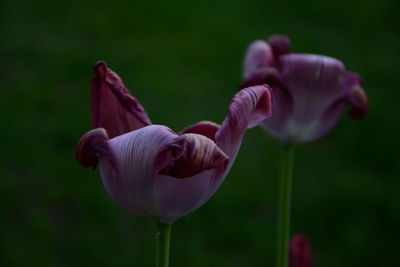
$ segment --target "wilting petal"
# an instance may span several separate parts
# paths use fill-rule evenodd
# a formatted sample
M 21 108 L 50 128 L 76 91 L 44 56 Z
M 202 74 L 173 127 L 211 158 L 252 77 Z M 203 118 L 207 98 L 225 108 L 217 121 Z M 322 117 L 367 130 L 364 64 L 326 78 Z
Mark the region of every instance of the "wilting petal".
M 95 169 L 98 163 L 100 157 L 109 162 L 113 167 L 115 162 L 113 156 L 108 147 L 108 136 L 106 131 L 102 128 L 98 128 L 90 131 L 83 136 L 80 140 L 77 146 L 76 153 L 76 157 L 78 162 L 84 167 L 91 167 Z
M 255 72 L 261 68 L 274 66 L 274 59 L 271 48 L 267 42 L 261 40 L 257 40 L 250 44 L 247 50 L 244 62 L 244 72 L 243 76 L 246 81 L 248 79 L 255 74 Z
M 192 176 L 205 170 L 210 170 L 227 162 L 228 158 L 226 154 L 219 148 L 217 146 L 214 141 L 202 135 L 198 134 L 189 133 L 180 136 L 172 143 L 162 148 L 156 158 L 156 167 L 157 173 L 171 176 L 177 178 L 183 178 Z
M 216 144 L 228 155 L 230 159 L 234 159 L 239 149 L 243 137 L 246 130 L 247 129 L 255 126 L 268 117 L 271 113 L 271 96 L 270 91 L 267 86 L 255 86 L 240 90 L 234 97 L 231 102 L 229 108 L 229 113 L 221 125 L 220 129 L 216 132 Z
M 91 92 L 92 112 L 92 119 L 93 127 L 96 128 L 100 127 L 105 128 L 110 137 L 110 138 L 150 125 L 151 123 L 146 113 L 138 100 L 131 96 L 119 76 L 107 67 L 103 61 L 96 63 L 94 70 L 94 74 L 92 80 Z
M 312 255 L 310 247 L 307 240 L 305 236 L 298 234 L 300 235 L 295 235 L 292 239 L 289 246 L 289 267 L 311 267 L 312 265 Z

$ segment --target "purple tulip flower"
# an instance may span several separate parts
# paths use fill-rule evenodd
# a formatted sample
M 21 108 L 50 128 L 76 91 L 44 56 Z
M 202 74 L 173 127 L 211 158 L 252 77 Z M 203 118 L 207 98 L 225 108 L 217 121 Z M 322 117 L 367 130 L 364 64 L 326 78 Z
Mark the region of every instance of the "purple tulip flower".
M 232 165 L 240 147 L 246 129 L 255 126 L 268 117 L 271 111 L 271 99 L 269 89 L 265 86 L 256 86 L 244 89 L 237 93 L 230 103 L 228 115 L 220 126 L 211 122 L 203 121 L 188 127 L 178 134 L 165 126 L 152 124 L 140 103 L 130 94 L 117 74 L 107 68 L 105 62 L 100 62 L 95 65 L 91 91 L 93 129 L 83 136 L 78 144 L 76 154 L 78 162 L 85 167 L 95 167 L 99 164 L 102 181 L 108 194 L 117 205 L 131 213 L 153 219 L 161 223 L 171 223 L 195 210 L 208 200 L 220 186 Z
M 368 110 L 367 97 L 362 88 L 362 83 L 359 76 L 354 73 L 347 72 L 342 62 L 334 58 L 320 55 L 290 53 L 290 41 L 288 37 L 280 35 L 270 37 L 267 41 L 258 40 L 251 43 L 247 51 L 244 63 L 244 81 L 241 88 L 257 85 L 266 84 L 271 86 L 274 101 L 272 111 L 273 115 L 261 124 L 267 131 L 285 143 L 294 144 L 312 141 L 327 133 L 338 121 L 345 106 L 350 105 L 349 116 L 354 119 L 361 119 L 366 115 Z
M 289 267 L 311 267 L 312 265 L 312 255 L 310 247 L 308 242 L 304 235 L 298 234 L 294 236 L 293 237 L 290 243 L 289 252 Z

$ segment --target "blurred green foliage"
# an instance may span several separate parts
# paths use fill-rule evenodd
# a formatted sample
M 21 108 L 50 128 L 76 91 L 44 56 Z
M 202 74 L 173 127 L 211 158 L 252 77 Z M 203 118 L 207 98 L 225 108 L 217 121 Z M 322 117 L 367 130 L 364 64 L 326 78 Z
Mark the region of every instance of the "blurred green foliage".
M 393 266 L 397 263 L 400 235 L 400 179 L 398 170 L 399 124 L 397 105 L 400 95 L 397 84 L 400 56 L 399 0 L 334 1 L 181 1 L 43 1 L 1 0 L 0 5 L 0 53 L 1 57 L 0 86 L 1 157 L 0 166 L 0 265 L 5 266 L 153 266 L 155 226 L 148 220 L 131 215 L 116 207 L 107 196 L 101 184 L 98 173 L 79 167 L 74 158 L 75 145 L 81 135 L 90 129 L 89 85 L 94 62 L 102 59 L 122 77 L 132 93 L 141 101 L 154 123 L 167 125 L 176 130 L 203 119 L 221 122 L 226 114 L 228 102 L 236 91 L 241 80 L 241 67 L 244 50 L 251 40 L 265 38 L 274 33 L 285 33 L 292 38 L 294 52 L 326 54 L 341 59 L 349 69 L 362 75 L 370 103 L 370 115 L 364 121 L 354 122 L 344 117 L 332 132 L 319 141 L 299 147 L 296 153 L 293 204 L 293 233 L 304 232 L 311 241 L 316 266 Z M 248 132 L 239 155 L 226 181 L 213 198 L 196 212 L 176 222 L 173 228 L 171 266 L 274 266 L 276 227 L 276 210 L 279 145 L 258 127 Z

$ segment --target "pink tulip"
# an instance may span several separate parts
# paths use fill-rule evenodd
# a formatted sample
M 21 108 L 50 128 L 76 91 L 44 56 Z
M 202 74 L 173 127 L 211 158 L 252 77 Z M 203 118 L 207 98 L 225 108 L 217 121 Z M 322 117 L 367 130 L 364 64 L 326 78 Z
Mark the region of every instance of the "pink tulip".
M 271 99 L 269 89 L 265 86 L 256 86 L 244 89 L 237 93 L 230 103 L 228 115 L 220 126 L 206 120 L 188 127 L 178 134 L 165 126 L 152 124 L 140 103 L 130 94 L 117 74 L 107 68 L 105 62 L 100 62 L 95 65 L 91 91 L 92 97 L 92 113 L 93 129 L 82 137 L 77 147 L 77 160 L 84 167 L 95 167 L 99 164 L 102 181 L 108 194 L 117 205 L 129 212 L 152 219 L 161 223 L 171 223 L 195 210 L 207 201 L 223 182 L 235 159 L 247 128 L 253 127 L 269 116 L 271 107 Z
M 362 119 L 368 112 L 367 96 L 362 88 L 362 83 L 358 75 L 354 73 L 347 72 L 342 62 L 334 58 L 319 55 L 290 53 L 290 39 L 285 36 L 273 36 L 266 41 L 259 40 L 251 43 L 247 51 L 244 63 L 244 80 L 242 87 L 267 84 L 272 88 L 274 103 L 271 117 L 263 121 L 261 125 L 271 134 L 286 143 L 294 144 L 312 141 L 322 136 L 332 129 L 339 119 L 345 106 L 350 106 L 349 116 L 354 119 Z
M 290 243 L 289 252 L 289 267 L 311 267 L 312 265 L 312 255 L 310 247 L 308 242 L 304 235 L 298 234 L 294 236 L 293 237 Z

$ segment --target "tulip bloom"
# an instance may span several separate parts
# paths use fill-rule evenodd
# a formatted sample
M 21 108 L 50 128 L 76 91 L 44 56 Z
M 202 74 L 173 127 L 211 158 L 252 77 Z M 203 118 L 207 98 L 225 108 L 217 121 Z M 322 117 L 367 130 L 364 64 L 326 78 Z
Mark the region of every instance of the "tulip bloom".
M 289 254 L 289 267 L 311 267 L 312 265 L 312 255 L 310 247 L 308 242 L 304 235 L 298 234 L 294 236 L 293 235 L 291 242 L 290 241 Z
M 84 167 L 95 167 L 99 165 L 103 184 L 111 199 L 120 207 L 131 213 L 152 219 L 160 223 L 169 224 L 195 210 L 208 200 L 223 182 L 235 159 L 247 128 L 253 127 L 270 115 L 271 103 L 270 92 L 266 86 L 256 86 L 244 89 L 237 93 L 230 103 L 228 115 L 220 126 L 211 122 L 203 121 L 188 127 L 178 134 L 165 126 L 152 124 L 140 103 L 130 94 L 117 74 L 107 68 L 104 62 L 95 64 L 91 92 L 93 130 L 82 137 L 77 147 L 77 160 Z
M 278 267 L 288 267 L 288 246 L 290 231 L 290 217 L 291 191 L 294 145 L 312 141 L 317 139 L 331 130 L 337 122 L 346 106 L 350 106 L 349 116 L 354 119 L 361 119 L 366 115 L 368 110 L 367 97 L 362 88 L 362 83 L 359 76 L 355 73 L 347 72 L 342 62 L 334 58 L 320 55 L 290 53 L 290 39 L 285 36 L 278 35 L 270 37 L 267 41 L 260 40 L 252 42 L 247 50 L 244 62 L 244 80 L 241 87 L 267 84 L 271 87 L 274 101 L 271 117 L 266 119 L 260 124 L 265 130 L 285 144 L 283 148 L 279 196 L 279 200 L 277 256 Z
M 266 41 L 259 40 L 251 43 L 247 51 L 244 63 L 244 80 L 242 87 L 264 84 L 271 86 L 274 99 L 274 103 L 271 117 L 265 120 L 261 125 L 266 130 L 284 143 L 295 144 L 312 141 L 317 139 L 332 129 L 339 119 L 344 108 L 348 105 L 350 106 L 349 116 L 354 119 L 361 119 L 366 115 L 368 110 L 367 97 L 362 88 L 360 77 L 354 73 L 347 72 L 342 62 L 334 58 L 320 55 L 290 53 L 290 39 L 285 36 L 273 36 Z

